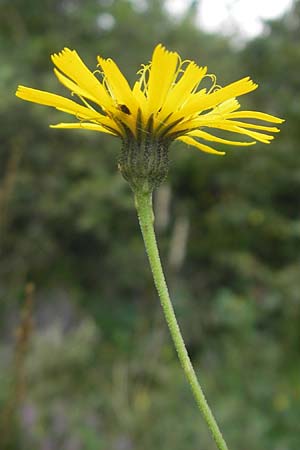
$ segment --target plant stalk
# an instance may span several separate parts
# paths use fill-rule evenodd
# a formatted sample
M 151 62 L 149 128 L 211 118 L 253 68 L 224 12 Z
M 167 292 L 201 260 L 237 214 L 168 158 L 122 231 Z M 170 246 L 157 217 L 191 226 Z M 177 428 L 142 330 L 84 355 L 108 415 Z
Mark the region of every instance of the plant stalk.
M 206 423 L 219 450 L 229 450 L 216 421 L 207 402 L 202 389 L 198 381 L 187 351 L 185 345 L 175 314 L 170 298 L 161 263 L 154 229 L 154 216 L 152 206 L 152 193 L 135 192 L 135 202 L 141 230 L 153 277 L 170 333 L 174 344 L 182 367 L 190 386 L 198 407 L 203 416 Z

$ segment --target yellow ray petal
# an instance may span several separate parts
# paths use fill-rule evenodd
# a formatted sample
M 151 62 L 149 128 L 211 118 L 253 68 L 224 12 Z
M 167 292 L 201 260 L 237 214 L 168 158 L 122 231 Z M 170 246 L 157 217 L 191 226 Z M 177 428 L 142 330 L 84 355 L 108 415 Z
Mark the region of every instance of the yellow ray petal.
M 204 152 L 214 154 L 221 155 L 225 155 L 225 152 L 221 152 L 214 149 L 204 144 L 200 143 L 194 139 L 190 137 L 186 136 L 183 136 L 179 137 L 175 140 L 179 140 L 189 145 L 191 145 Z
M 53 107 L 61 111 L 74 115 L 81 120 L 89 120 L 100 123 L 106 125 L 111 128 L 117 129 L 116 124 L 110 118 L 99 113 L 87 107 L 80 105 L 75 102 L 71 100 L 58 95 L 35 89 L 30 88 L 23 86 L 19 86 L 15 95 L 20 98 L 31 102 Z
M 99 56 L 97 57 L 99 65 L 104 72 L 105 80 L 108 87 L 111 95 L 118 104 L 126 105 L 126 106 L 132 114 L 137 110 L 137 102 L 128 83 L 126 79 L 115 62 L 110 59 L 105 59 Z
M 196 137 L 204 139 L 208 141 L 216 142 L 221 143 L 228 145 L 239 146 L 250 146 L 256 144 L 256 141 L 248 142 L 233 141 L 214 136 L 208 133 L 201 130 L 193 130 L 187 134 L 187 136 Z
M 186 120 L 179 122 L 172 131 L 172 133 L 175 132 L 185 131 L 185 130 L 189 129 L 193 130 L 204 126 L 207 122 L 218 121 L 222 120 L 226 118 L 226 114 L 236 110 L 240 108 L 240 105 L 236 98 L 232 98 L 225 101 L 218 105 L 213 110 L 208 113 L 200 115 L 195 115 Z M 168 121 L 169 122 L 173 121 L 174 116 L 172 115 Z
M 133 88 L 133 94 L 135 97 L 138 103 L 140 112 L 141 114 L 141 121 L 145 126 L 147 119 L 150 118 L 146 116 L 146 104 L 147 100 L 145 95 L 141 89 L 141 85 L 139 81 L 136 81 Z
M 191 115 L 202 112 L 228 100 L 245 94 L 250 92 L 256 89 L 259 86 L 255 83 L 248 77 L 242 79 L 228 85 L 210 94 L 204 96 L 197 93 L 192 97 L 186 105 L 179 113 L 186 115 Z
M 268 135 L 263 133 L 257 132 L 243 128 L 227 123 L 227 121 L 223 121 L 219 123 L 218 122 L 205 124 L 205 127 L 219 129 L 236 133 L 248 136 L 260 142 L 268 144 L 272 140 L 274 139 L 274 136 Z
M 175 79 L 180 60 L 179 55 L 175 52 L 169 52 L 159 43 L 154 50 L 150 70 L 148 84 L 148 114 L 155 113 L 160 109 L 164 102 L 167 94 Z
M 207 68 L 205 67 L 198 67 L 194 62 L 190 62 L 179 80 L 175 85 L 169 92 L 167 96 L 166 101 L 159 115 L 162 118 L 168 116 L 172 112 L 174 112 L 181 107 L 187 101 L 193 90 L 201 81 L 206 74 Z
M 140 81 L 136 81 L 133 88 L 133 94 L 137 100 L 137 101 L 139 104 L 140 109 L 144 109 L 146 105 L 146 102 L 147 100 L 145 95 L 141 88 L 141 84 Z
M 58 67 L 58 69 L 76 83 L 90 95 L 98 104 L 106 109 L 110 108 L 112 104 L 112 101 L 101 83 L 92 73 L 83 62 L 75 50 L 71 50 L 66 48 L 59 53 L 51 55 L 52 62 Z
M 269 142 L 274 139 L 274 136 L 273 136 L 258 132 L 255 132 L 251 130 L 243 129 L 245 128 L 236 127 L 236 128 L 229 130 L 237 133 L 246 135 L 263 143 L 267 144 L 271 143 Z
M 178 132 L 183 131 L 190 129 L 192 130 L 207 126 L 216 128 L 220 128 L 221 124 L 231 125 L 235 127 L 254 129 L 266 131 L 273 133 L 276 133 L 280 131 L 277 127 L 273 127 L 262 125 L 254 124 L 246 122 L 242 122 L 235 120 L 230 120 L 225 118 L 229 116 L 225 114 L 219 114 L 217 107 L 209 113 L 200 115 L 201 116 L 195 116 L 189 120 L 183 121 L 178 124 L 171 132 Z M 230 103 L 234 104 L 234 98 L 225 103 L 231 104 Z
M 239 112 L 233 112 L 229 114 L 228 113 L 228 118 L 234 118 L 246 119 L 250 118 L 257 119 L 273 123 L 283 123 L 284 121 L 285 120 L 266 113 L 254 111 L 241 111 Z
M 100 125 L 91 123 L 78 122 L 76 123 L 61 123 L 53 125 L 50 125 L 50 128 L 65 129 L 82 129 L 96 131 L 106 133 L 111 135 L 118 136 L 116 132 L 108 130 L 108 129 Z
M 30 88 L 23 86 L 18 86 L 16 96 L 24 100 L 40 104 L 47 106 L 51 106 L 57 109 L 77 116 L 81 118 L 86 118 L 96 120 L 102 117 L 100 113 L 95 112 L 87 107 L 82 106 L 71 100 L 56 94 L 53 94 L 48 92 Z
M 98 56 L 98 62 L 104 74 L 105 80 L 104 82 L 112 97 L 116 107 L 119 112 L 115 112 L 114 115 L 127 125 L 135 135 L 136 129 L 136 121 L 137 111 L 139 107 L 139 104 L 136 98 L 135 98 L 127 80 L 121 72 L 116 63 L 110 59 L 104 59 Z M 126 109 L 126 112 L 123 110 Z
M 55 68 L 54 67 L 54 72 L 59 81 L 73 93 L 97 103 L 97 102 L 94 96 L 93 96 L 87 91 L 78 86 L 78 85 L 65 76 Z
M 233 126 L 237 126 L 241 128 L 246 128 L 262 130 L 267 131 L 274 133 L 280 132 L 280 131 L 277 127 L 273 127 L 262 125 L 254 124 L 246 122 L 241 122 L 234 120 L 226 120 L 227 125 L 228 124 L 232 124 Z
M 224 117 L 228 114 L 232 113 L 240 108 L 240 104 L 236 98 L 231 98 L 219 104 L 211 111 L 207 113 L 200 116 L 201 117 L 208 117 L 212 118 L 212 116 L 217 116 L 218 118 L 219 119 Z

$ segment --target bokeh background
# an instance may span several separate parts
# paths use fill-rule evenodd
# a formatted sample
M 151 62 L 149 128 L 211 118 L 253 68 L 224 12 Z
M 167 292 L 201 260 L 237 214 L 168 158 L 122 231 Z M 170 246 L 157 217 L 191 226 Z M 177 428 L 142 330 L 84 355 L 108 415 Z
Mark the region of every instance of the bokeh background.
M 300 1 L 281 17 L 266 22 L 263 33 L 252 39 L 203 31 L 195 17 L 202 1 L 187 2 L 181 14 L 172 14 L 172 3 L 159 0 L 0 0 L 0 177 L 0 336 L 0 423 L 0 448 L 4 450 L 215 450 L 182 374 L 165 325 L 142 244 L 130 189 L 115 168 L 121 144 L 113 139 L 97 133 L 48 129 L 48 124 L 67 120 L 63 113 L 15 99 L 14 92 L 18 83 L 68 95 L 54 77 L 49 55 L 65 46 L 76 48 L 91 69 L 96 69 L 96 54 L 114 58 L 131 81 L 142 62 L 150 60 L 152 49 L 159 42 L 215 72 L 221 85 L 250 75 L 261 87 L 241 100 L 244 109 L 258 109 L 288 119 L 272 145 L 229 149 L 226 158 L 208 155 L 179 144 L 172 145 L 172 164 L 168 180 L 155 194 L 155 212 L 161 252 L 177 314 L 194 364 L 231 449 L 248 450 L 298 450 L 300 434 L 300 292 L 299 288 L 300 200 L 300 88 Z

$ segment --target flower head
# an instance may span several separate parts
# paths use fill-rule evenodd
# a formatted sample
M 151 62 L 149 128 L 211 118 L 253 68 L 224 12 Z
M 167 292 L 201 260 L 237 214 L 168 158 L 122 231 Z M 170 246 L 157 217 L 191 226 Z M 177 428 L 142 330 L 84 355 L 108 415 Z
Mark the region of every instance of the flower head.
M 22 86 L 18 87 L 16 94 L 21 99 L 49 106 L 72 115 L 78 120 L 74 123 L 61 123 L 51 126 L 55 128 L 77 128 L 102 132 L 121 138 L 123 142 L 123 149 L 119 164 L 121 172 L 134 188 L 139 186 L 146 181 L 152 189 L 165 178 L 168 167 L 168 147 L 172 141 L 179 140 L 195 147 L 204 152 L 223 155 L 224 151 L 219 151 L 207 144 L 213 142 L 230 145 L 249 146 L 257 142 L 268 143 L 274 138 L 272 134 L 279 131 L 277 127 L 248 122 L 248 119 L 280 124 L 283 120 L 265 113 L 254 111 L 240 111 L 240 105 L 237 98 L 256 89 L 257 85 L 248 77 L 239 80 L 224 87 L 217 85 L 215 76 L 207 73 L 207 67 L 199 67 L 194 61 L 182 61 L 178 53 L 168 51 L 160 44 L 155 47 L 150 63 L 142 66 L 138 73 L 138 78 L 132 89 L 114 61 L 98 57 L 98 70 L 92 73 L 83 62 L 75 50 L 65 49 L 51 57 L 55 66 L 54 71 L 59 81 L 79 98 L 79 103 L 58 95 Z M 211 129 L 228 131 L 246 137 L 246 140 L 229 140 L 211 134 Z M 204 79 L 211 81 L 209 88 L 200 86 Z

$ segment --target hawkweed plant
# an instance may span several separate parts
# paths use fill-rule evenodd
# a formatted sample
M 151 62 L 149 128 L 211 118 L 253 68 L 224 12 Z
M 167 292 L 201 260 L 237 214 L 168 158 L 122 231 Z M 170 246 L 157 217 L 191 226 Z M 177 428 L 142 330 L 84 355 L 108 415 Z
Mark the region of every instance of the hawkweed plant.
M 98 56 L 98 68 L 93 73 L 88 69 L 75 50 L 64 48 L 60 53 L 51 55 L 56 77 L 77 98 L 78 102 L 55 94 L 23 86 L 18 87 L 16 94 L 21 99 L 55 108 L 75 117 L 75 122 L 51 125 L 52 128 L 89 130 L 108 134 L 121 140 L 122 147 L 118 163 L 119 170 L 131 187 L 135 197 L 135 204 L 144 241 L 155 284 L 170 333 L 182 367 L 198 406 L 217 446 L 221 450 L 228 450 L 227 445 L 208 404 L 191 362 L 172 306 L 159 255 L 154 228 L 154 216 L 152 208 L 152 193 L 166 178 L 169 167 L 169 149 L 172 141 L 181 141 L 204 152 L 216 155 L 226 154 L 212 147 L 211 142 L 236 146 L 252 146 L 258 142 L 269 144 L 279 130 L 276 126 L 261 124 L 261 121 L 273 124 L 280 124 L 283 120 L 262 112 L 240 110 L 240 104 L 237 98 L 256 89 L 257 85 L 248 76 L 223 87 L 217 84 L 215 75 L 207 73 L 207 68 L 198 66 L 195 62 L 181 59 L 178 53 L 168 51 L 161 43 L 154 48 L 151 61 L 139 68 L 137 81 L 131 87 L 115 62 Z M 227 131 L 239 135 L 241 140 L 229 140 L 211 134 L 212 129 Z M 203 87 L 204 78 L 209 86 Z

